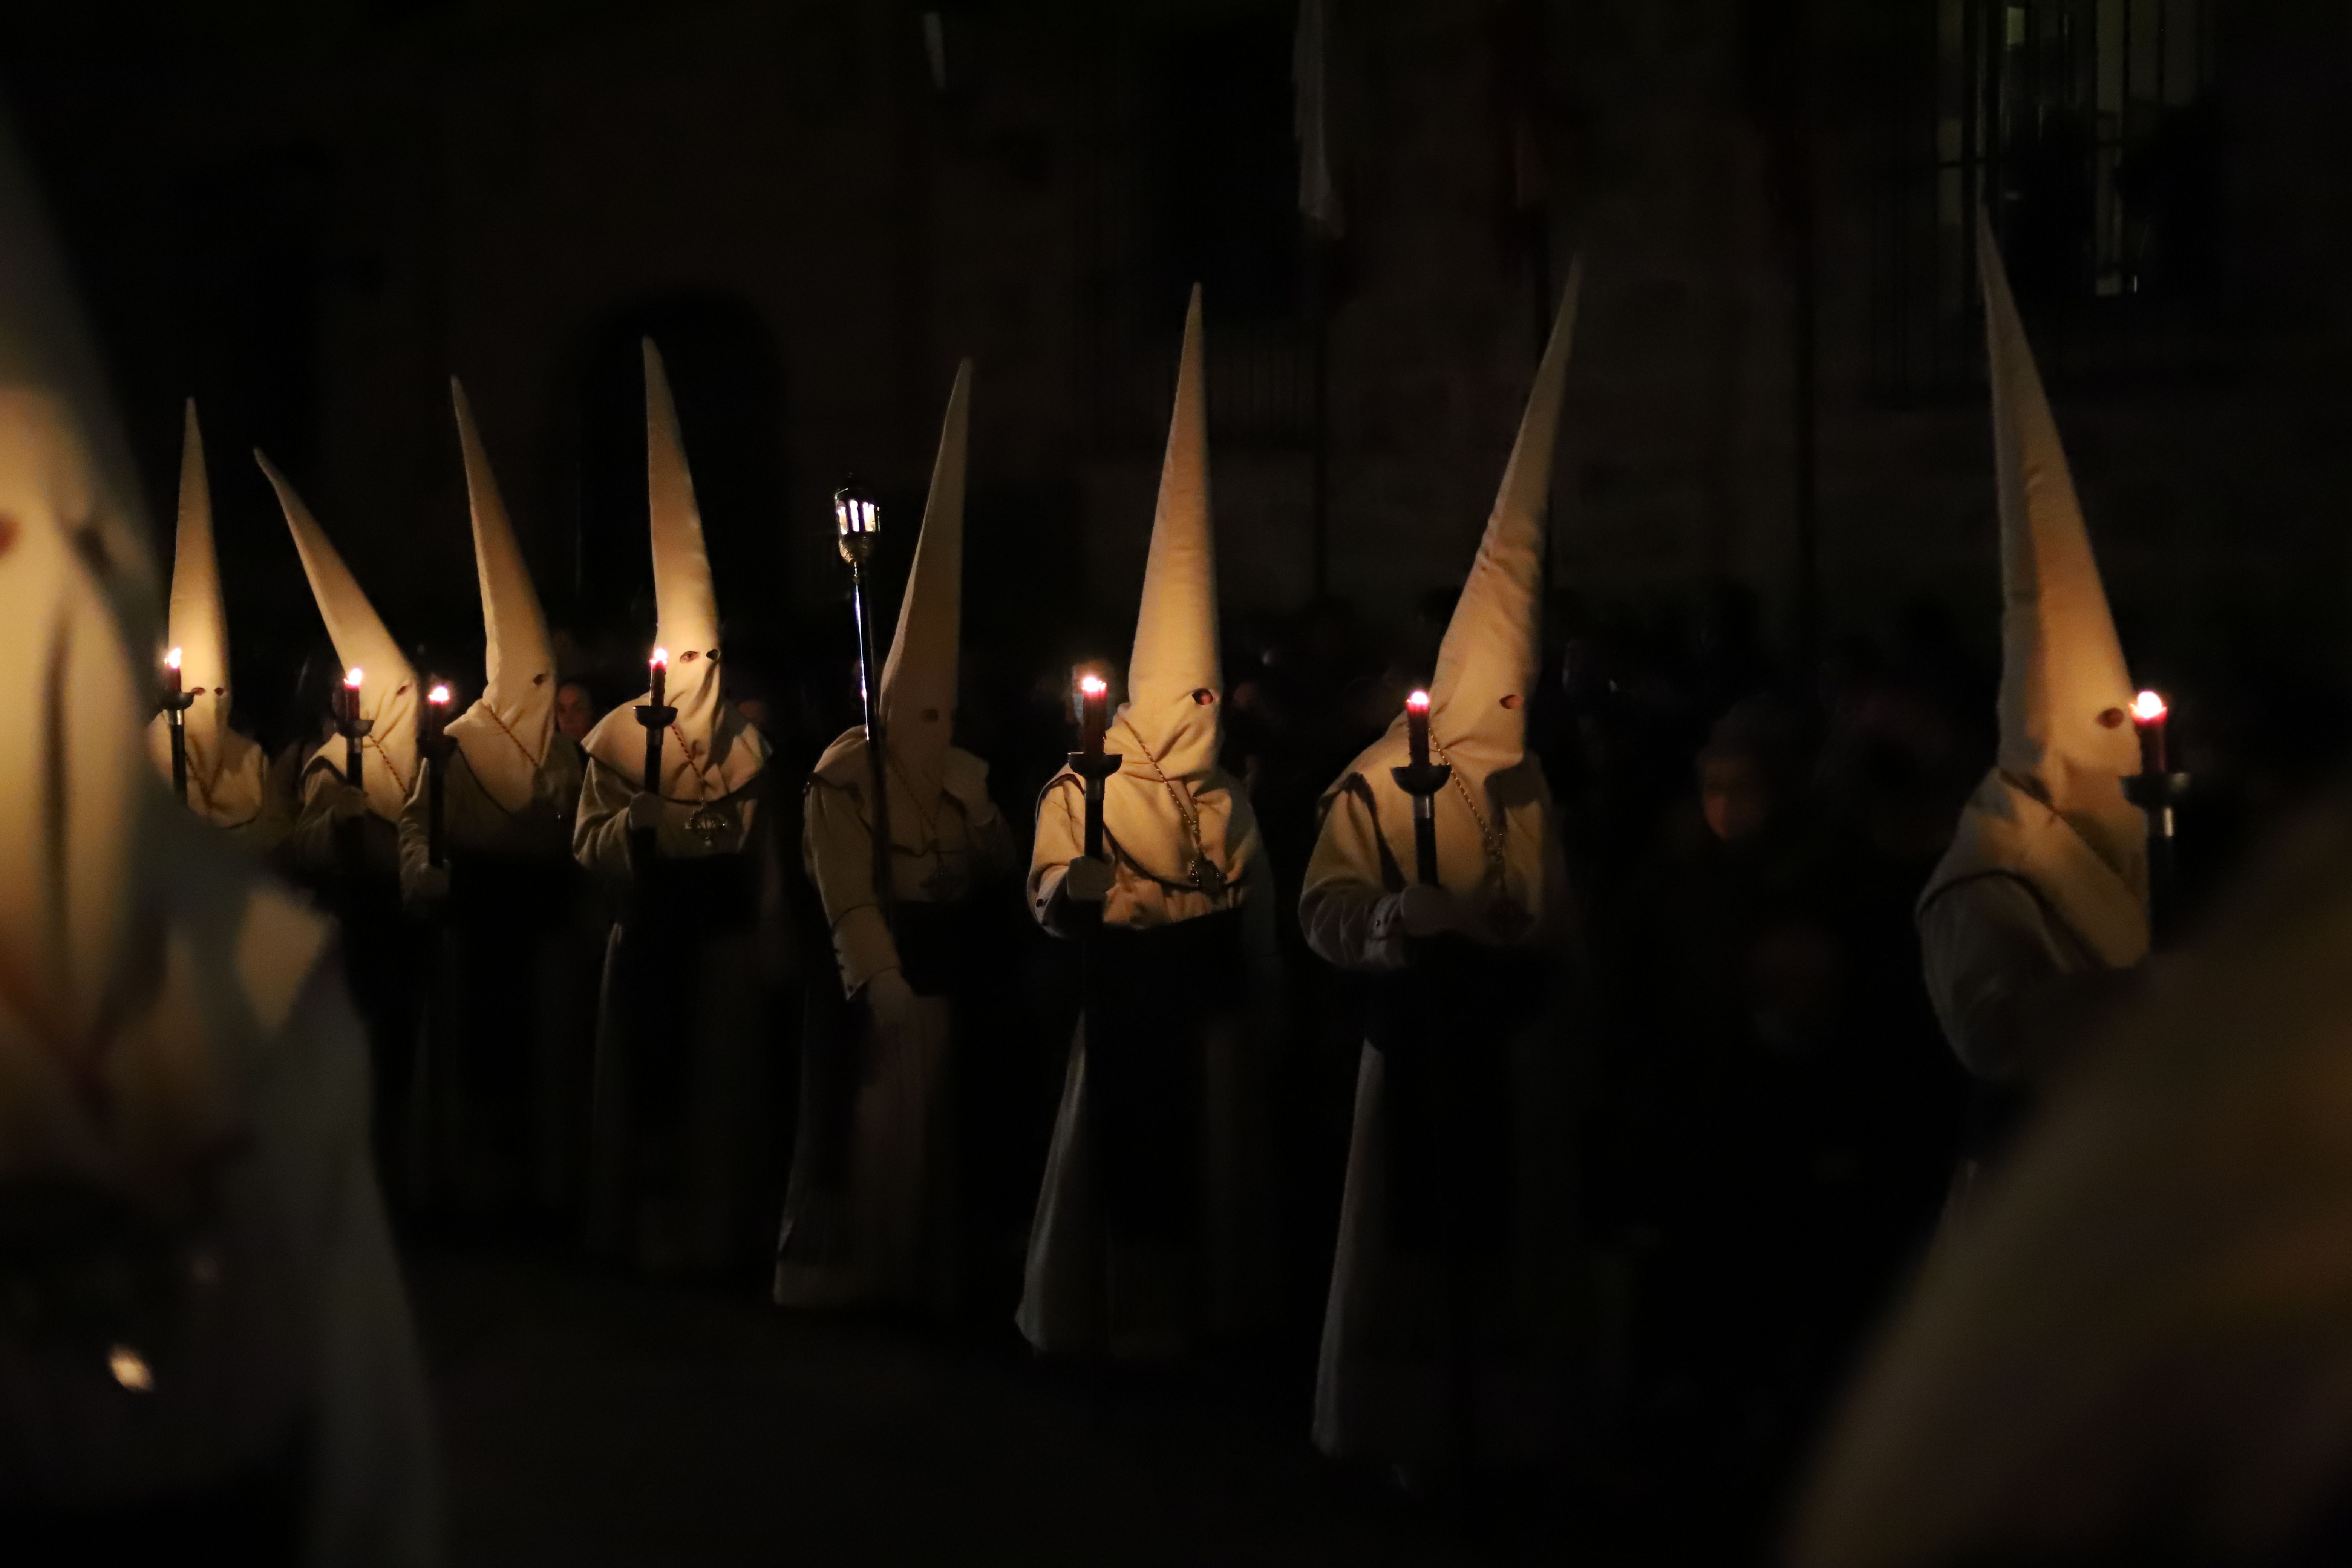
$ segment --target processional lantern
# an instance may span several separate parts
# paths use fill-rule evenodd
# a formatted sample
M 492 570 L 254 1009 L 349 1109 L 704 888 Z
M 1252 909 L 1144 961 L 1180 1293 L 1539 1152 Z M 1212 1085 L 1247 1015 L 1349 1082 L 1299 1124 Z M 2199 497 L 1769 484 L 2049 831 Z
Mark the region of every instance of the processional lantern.
M 838 550 L 851 570 L 851 594 L 857 644 L 859 686 L 868 765 L 869 829 L 872 839 L 874 892 L 886 921 L 891 920 L 895 906 L 888 821 L 887 734 L 879 684 L 882 669 L 876 649 L 869 570 L 881 531 L 881 509 L 876 498 L 852 476 L 834 494 Z

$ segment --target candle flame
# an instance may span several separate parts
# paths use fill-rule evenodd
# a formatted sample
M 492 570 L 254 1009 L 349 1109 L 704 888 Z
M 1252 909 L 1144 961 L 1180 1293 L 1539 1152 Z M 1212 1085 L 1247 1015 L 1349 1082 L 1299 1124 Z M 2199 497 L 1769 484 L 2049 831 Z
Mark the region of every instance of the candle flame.
M 445 684 L 436 684 L 428 693 L 428 701 L 436 705 L 447 705 L 451 700 L 450 688 Z
M 1428 691 L 1422 689 L 1415 689 L 1410 693 L 1406 699 L 1406 706 L 1409 711 L 1418 715 L 1428 713 L 1430 706 L 1430 697 Z
M 666 668 L 669 658 L 665 647 L 656 647 L 648 662 L 651 667 Z
M 2143 724 L 2153 723 L 2165 718 L 2168 708 L 2159 694 L 2150 689 L 2138 692 L 2133 703 L 2132 713 L 2136 721 Z
M 176 671 L 182 668 L 183 651 L 182 647 L 174 647 L 168 651 L 164 658 L 164 666 Z
M 1103 695 L 1107 690 L 1107 684 L 1099 676 L 1088 674 L 1082 677 L 1079 685 L 1082 694 L 1089 699 Z
M 363 682 L 363 671 L 360 667 L 355 666 L 349 668 L 344 679 L 344 685 L 353 690 L 359 689 Z

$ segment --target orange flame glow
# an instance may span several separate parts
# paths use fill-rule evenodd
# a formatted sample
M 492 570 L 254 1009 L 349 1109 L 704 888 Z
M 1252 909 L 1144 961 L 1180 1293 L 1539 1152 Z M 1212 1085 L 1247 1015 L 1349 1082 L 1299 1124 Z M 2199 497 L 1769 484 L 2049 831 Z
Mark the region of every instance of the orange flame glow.
M 1412 712 L 1417 714 L 1427 714 L 1430 707 L 1430 696 L 1426 690 L 1417 689 L 1410 693 L 1406 700 L 1406 707 Z
M 445 684 L 436 684 L 428 691 L 428 701 L 436 705 L 446 705 L 452 700 L 451 688 Z
M 344 686 L 353 690 L 359 689 L 363 682 L 363 671 L 360 667 L 355 666 L 349 668 L 344 679 Z
M 163 661 L 167 668 L 177 671 L 182 668 L 183 649 L 175 646 L 168 651 Z
M 2168 707 L 2159 694 L 2151 689 L 2138 692 L 2132 705 L 2132 714 L 2137 722 L 2144 724 L 2152 723 L 2166 718 Z
M 1088 674 L 1082 677 L 1079 685 L 1082 694 L 1089 699 L 1103 695 L 1107 690 L 1107 684 L 1099 676 Z
M 649 663 L 652 667 L 666 668 L 669 658 L 665 647 L 656 647 L 653 651 Z

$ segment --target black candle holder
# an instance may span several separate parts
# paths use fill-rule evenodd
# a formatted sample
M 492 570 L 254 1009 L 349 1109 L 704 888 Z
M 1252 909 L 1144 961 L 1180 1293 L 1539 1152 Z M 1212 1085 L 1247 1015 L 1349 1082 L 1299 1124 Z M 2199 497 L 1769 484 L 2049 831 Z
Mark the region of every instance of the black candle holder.
M 1417 879 L 1424 886 L 1437 886 L 1439 881 L 1434 829 L 1433 797 L 1452 779 L 1451 764 L 1422 762 L 1395 767 L 1390 771 L 1396 784 L 1412 798 Z
M 2122 780 L 2126 799 L 2147 815 L 2151 935 L 2157 946 L 2168 946 L 2177 933 L 2179 915 L 2178 870 L 2175 847 L 2177 806 L 2190 794 L 2191 775 L 2183 771 L 2129 775 Z
M 173 784 L 176 795 L 184 805 L 187 796 L 187 760 L 184 724 L 184 715 L 196 700 L 196 692 L 167 690 L 159 697 L 159 710 L 166 717 L 170 738 Z

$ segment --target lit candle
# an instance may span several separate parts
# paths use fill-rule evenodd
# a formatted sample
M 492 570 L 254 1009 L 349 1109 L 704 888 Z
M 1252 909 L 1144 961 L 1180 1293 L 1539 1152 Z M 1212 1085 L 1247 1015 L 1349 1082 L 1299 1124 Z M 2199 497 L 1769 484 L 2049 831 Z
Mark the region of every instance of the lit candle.
M 426 710 L 429 738 L 436 742 L 443 736 L 448 715 L 447 710 L 452 700 L 451 689 L 445 683 L 436 683 L 428 689 Z
M 1089 760 L 1102 757 L 1104 737 L 1107 722 L 1107 683 L 1098 676 L 1089 673 L 1080 679 L 1082 749 Z
M 355 723 L 361 717 L 360 695 L 363 681 L 363 670 L 355 666 L 349 668 L 343 681 L 341 694 L 342 709 L 340 718 L 345 723 Z
M 164 657 L 164 679 L 166 695 L 176 698 L 182 695 L 182 673 L 183 649 L 174 646 Z
M 666 706 L 666 686 L 667 656 L 665 647 L 656 647 L 649 660 L 650 675 L 650 706 L 657 709 Z
M 2131 710 L 2140 747 L 2141 774 L 2147 776 L 2159 776 L 2168 773 L 2167 722 L 2169 710 L 2163 699 L 2155 690 L 2142 690 L 2136 697 Z
M 1427 690 L 1416 689 L 1408 695 L 1406 701 L 1411 763 L 1417 768 L 1425 767 L 1429 761 L 1429 720 L 1430 698 Z

